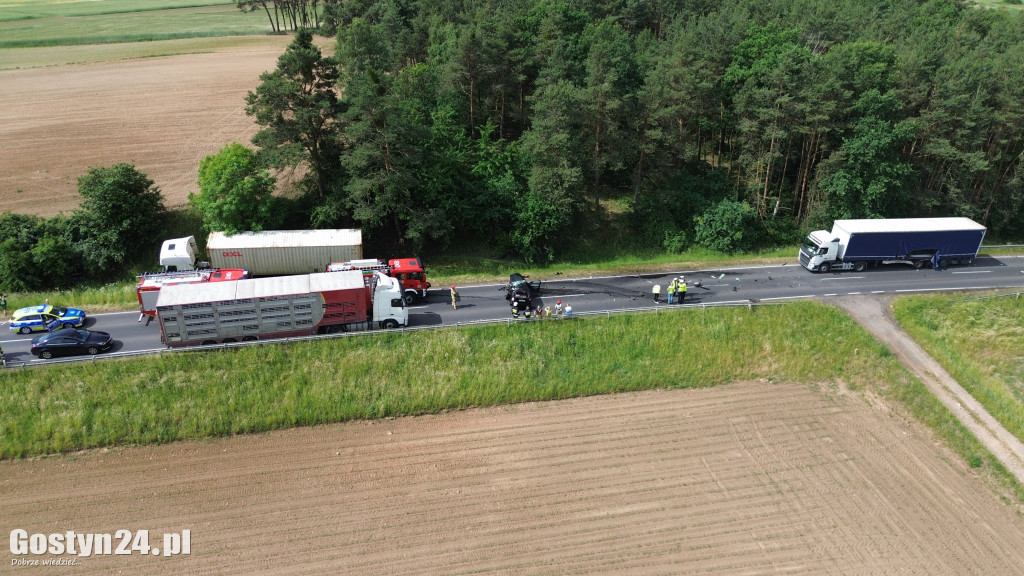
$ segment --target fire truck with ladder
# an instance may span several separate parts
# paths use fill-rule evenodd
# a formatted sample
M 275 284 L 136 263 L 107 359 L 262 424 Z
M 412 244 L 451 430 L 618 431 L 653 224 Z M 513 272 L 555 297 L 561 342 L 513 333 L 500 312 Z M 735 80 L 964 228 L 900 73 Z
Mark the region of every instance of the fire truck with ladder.
M 156 316 L 156 304 L 162 287 L 173 285 L 240 280 L 249 278 L 248 270 L 243 269 L 201 269 L 151 273 L 144 273 L 139 275 L 136 289 L 140 310 L 139 322 L 143 317 L 147 317 L 147 323 Z
M 332 262 L 326 268 L 325 272 L 333 272 L 351 270 L 360 270 L 366 275 L 371 275 L 375 272 L 380 272 L 398 280 L 402 288 L 404 301 L 408 305 L 426 300 L 427 290 L 432 286 L 427 279 L 427 274 L 420 259 L 416 258 L 402 258 L 392 259 L 387 262 L 379 259 L 359 259 L 340 262 Z

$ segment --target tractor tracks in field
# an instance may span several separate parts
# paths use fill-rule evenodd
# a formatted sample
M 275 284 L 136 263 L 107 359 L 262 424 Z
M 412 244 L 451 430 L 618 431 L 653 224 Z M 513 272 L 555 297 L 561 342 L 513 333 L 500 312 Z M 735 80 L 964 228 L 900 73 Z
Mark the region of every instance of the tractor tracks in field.
M 860 296 L 833 298 L 832 302 L 836 304 L 881 343 L 887 347 L 905 367 L 921 381 L 958 419 L 1020 482 L 1024 484 L 1024 444 L 1009 432 L 932 357 L 899 326 L 891 312 L 891 296 Z

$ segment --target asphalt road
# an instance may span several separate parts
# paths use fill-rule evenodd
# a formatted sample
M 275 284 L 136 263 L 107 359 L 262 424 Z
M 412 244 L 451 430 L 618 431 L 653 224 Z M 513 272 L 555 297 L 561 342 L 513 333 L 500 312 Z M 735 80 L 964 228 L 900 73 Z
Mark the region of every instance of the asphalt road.
M 979 256 L 972 265 L 951 267 L 940 271 L 898 265 L 882 266 L 859 273 L 852 272 L 812 273 L 796 264 L 722 269 L 683 270 L 665 273 L 580 278 L 542 277 L 541 293 L 535 304 L 554 306 L 558 298 L 571 305 L 576 313 L 649 308 L 655 305 L 650 291 L 656 282 L 662 286 L 661 306 L 665 306 L 667 284 L 673 277 L 685 275 L 689 288 L 685 305 L 763 302 L 844 295 L 992 289 L 1024 290 L 1024 257 L 1001 257 Z M 511 317 L 509 304 L 504 298 L 504 284 L 458 286 L 461 299 L 457 311 L 451 308 L 447 286 L 432 290 L 426 302 L 410 307 L 410 327 L 447 325 Z M 116 340 L 112 355 L 162 350 L 157 322 L 138 321 L 138 312 L 89 315 L 86 328 L 110 332 Z M 28 352 L 31 337 L 12 333 L 3 322 L 0 337 L 9 364 L 47 362 L 34 357 Z

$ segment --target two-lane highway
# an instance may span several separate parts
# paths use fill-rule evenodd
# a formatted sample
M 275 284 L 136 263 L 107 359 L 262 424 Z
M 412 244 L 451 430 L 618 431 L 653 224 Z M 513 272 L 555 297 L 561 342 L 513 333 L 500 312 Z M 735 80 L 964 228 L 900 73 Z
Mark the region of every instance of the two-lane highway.
M 684 275 L 689 285 L 685 306 L 756 301 L 762 302 L 843 295 L 993 289 L 1024 290 L 1024 257 L 999 257 L 979 256 L 972 265 L 952 267 L 939 271 L 896 265 L 882 266 L 862 272 L 812 273 L 796 264 L 722 269 L 691 270 L 660 273 L 566 279 L 542 277 L 541 295 L 534 304 L 553 307 L 558 298 L 571 305 L 576 312 L 587 312 L 655 307 L 651 291 L 655 282 L 662 286 L 661 306 L 665 306 L 666 287 L 673 277 Z M 509 318 L 510 308 L 504 297 L 504 284 L 458 286 L 461 299 L 457 310 L 451 309 L 447 287 L 432 291 L 427 302 L 410 307 L 410 327 L 433 326 Z M 86 328 L 110 332 L 117 341 L 111 354 L 161 350 L 159 327 L 156 322 L 138 321 L 138 311 L 90 315 Z M 4 321 L 0 340 L 11 364 L 43 362 L 28 353 L 31 336 L 10 333 Z

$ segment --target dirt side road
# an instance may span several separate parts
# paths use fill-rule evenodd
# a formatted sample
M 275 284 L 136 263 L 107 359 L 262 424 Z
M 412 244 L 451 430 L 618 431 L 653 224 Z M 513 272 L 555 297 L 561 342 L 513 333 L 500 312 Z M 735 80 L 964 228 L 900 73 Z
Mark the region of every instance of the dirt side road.
M 0 462 L 0 535 L 19 527 L 31 532 L 150 530 L 154 541 L 164 532 L 191 529 L 191 556 L 166 558 L 127 556 L 81 558 L 63 574 L 612 574 L 775 573 L 798 574 L 1024 574 L 1024 518 L 997 497 L 957 459 L 933 443 L 925 429 L 843 392 L 800 385 L 747 382 L 697 390 L 656 391 L 467 411 L 434 416 L 297 429 L 262 435 L 87 453 L 32 461 Z M 46 568 L 11 567 L 19 555 L 0 559 L 11 573 L 38 573 Z
M 971 432 L 1009 470 L 1015 475 L 1019 482 L 1024 483 L 1024 444 L 1009 432 L 997 421 L 933 358 L 915 341 L 901 329 L 891 313 L 891 296 L 859 296 L 846 298 L 839 298 L 834 301 L 872 335 L 889 349 Z

